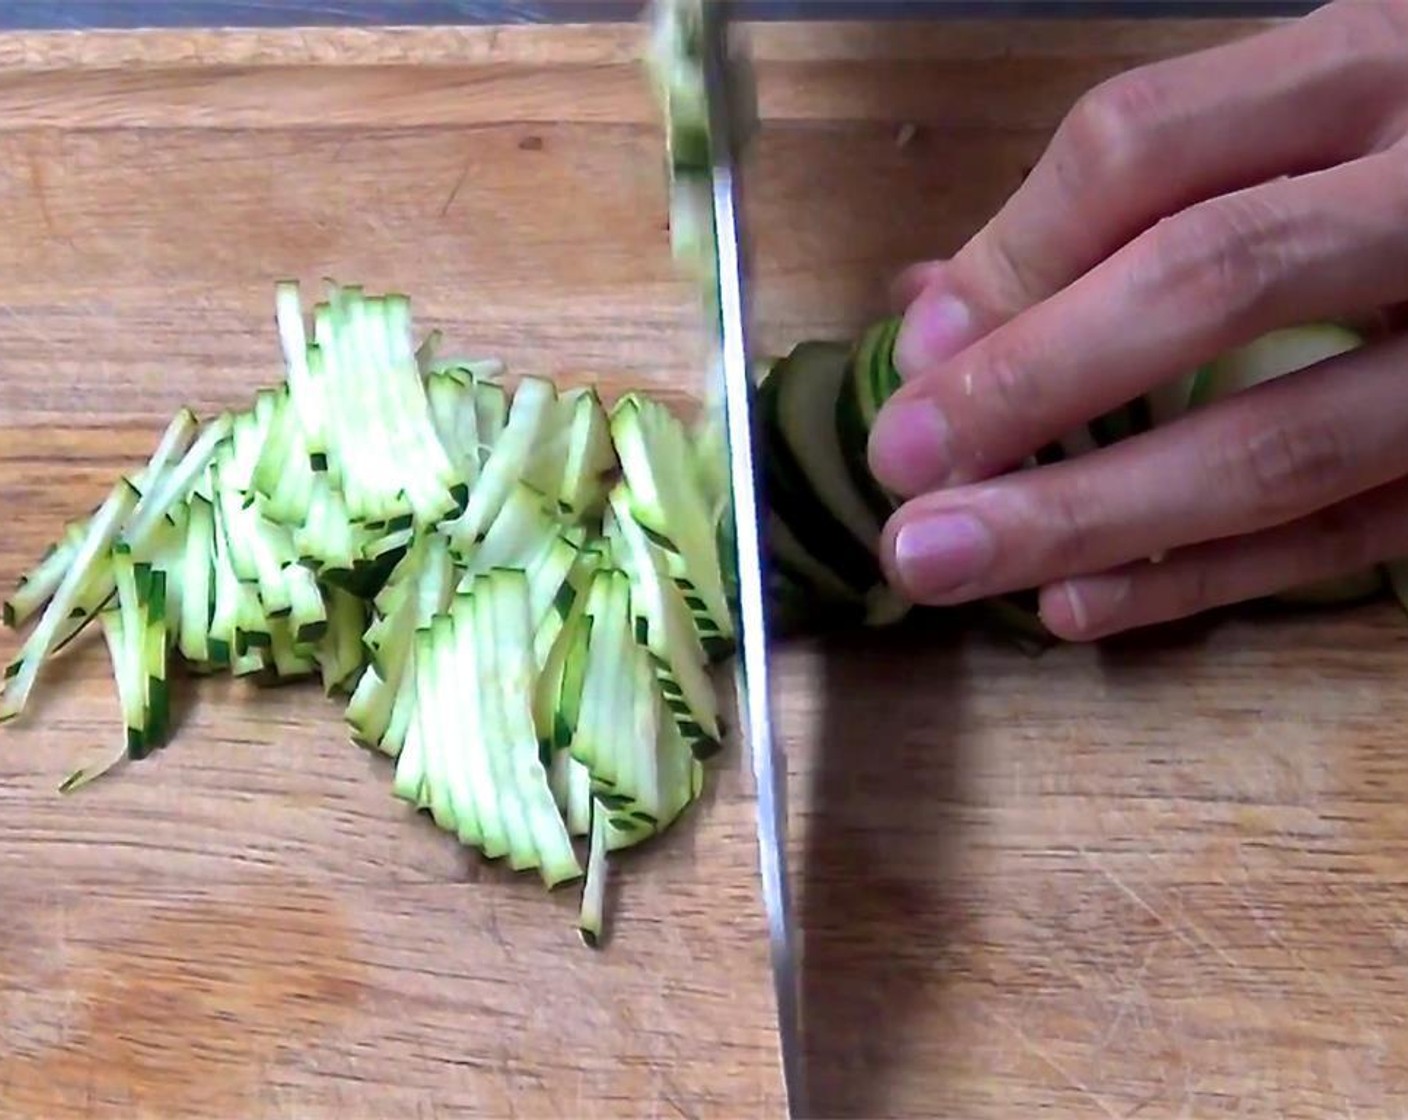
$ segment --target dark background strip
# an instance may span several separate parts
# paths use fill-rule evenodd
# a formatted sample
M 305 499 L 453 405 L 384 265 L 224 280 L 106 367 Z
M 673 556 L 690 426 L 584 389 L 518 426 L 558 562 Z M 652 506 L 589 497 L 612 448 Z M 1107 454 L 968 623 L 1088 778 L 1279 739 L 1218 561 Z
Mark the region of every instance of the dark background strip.
M 637 19 L 642 0 L 0 0 L 0 30 L 68 30 L 90 28 L 278 26 L 346 26 L 569 22 Z M 1309 0 L 1002 0 L 735 0 L 740 17 L 759 20 L 828 19 L 901 19 L 1055 17 L 1211 18 L 1298 15 L 1318 5 Z

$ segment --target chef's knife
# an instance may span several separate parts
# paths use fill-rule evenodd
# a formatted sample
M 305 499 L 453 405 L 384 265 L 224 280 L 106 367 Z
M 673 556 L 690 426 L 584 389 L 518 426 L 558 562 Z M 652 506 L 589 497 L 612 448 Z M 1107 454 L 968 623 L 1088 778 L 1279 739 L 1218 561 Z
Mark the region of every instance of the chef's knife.
M 730 0 L 704 0 L 702 55 L 711 144 L 711 196 L 716 254 L 718 347 L 714 354 L 711 406 L 722 410 L 729 488 L 725 503 L 734 556 L 724 558 L 733 567 L 737 634 L 736 685 L 739 718 L 755 776 L 761 888 L 766 914 L 788 1116 L 803 1115 L 799 998 L 787 856 L 786 764 L 773 733 L 766 598 L 767 574 L 762 525 L 765 512 L 762 479 L 763 434 L 754 412 L 747 274 L 749 260 L 743 220 L 740 171 L 741 155 L 752 129 L 752 86 L 745 59 L 731 32 Z

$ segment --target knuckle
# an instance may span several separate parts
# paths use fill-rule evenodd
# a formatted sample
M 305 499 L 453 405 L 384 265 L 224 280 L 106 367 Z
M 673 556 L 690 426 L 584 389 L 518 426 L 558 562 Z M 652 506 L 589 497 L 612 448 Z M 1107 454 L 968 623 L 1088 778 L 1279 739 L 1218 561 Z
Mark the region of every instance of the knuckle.
M 998 424 L 1007 424 L 1028 415 L 1033 409 L 1040 409 L 1041 396 L 1038 378 L 1034 377 L 1029 364 L 1021 360 L 1020 355 L 1009 350 L 993 353 L 982 372 L 986 410 Z
M 1045 572 L 1069 574 L 1085 571 L 1094 564 L 1099 567 L 1100 558 L 1095 555 L 1100 534 L 1095 515 L 1095 506 L 1074 488 L 1051 487 L 1044 497 L 1041 520 L 1048 543 L 1041 558 L 1041 567 Z
M 1371 58 L 1388 53 L 1401 55 L 1408 46 L 1408 3 L 1397 0 L 1341 0 L 1324 11 L 1331 31 L 1325 46 L 1336 57 L 1347 60 Z
M 1222 604 L 1226 597 L 1223 587 L 1225 577 L 1220 566 L 1208 563 L 1191 563 L 1184 568 L 1169 589 L 1168 596 L 1170 609 L 1165 612 L 1174 617 L 1188 617 Z
M 1006 231 L 994 230 L 991 235 L 978 238 L 972 244 L 978 258 L 976 262 L 983 277 L 983 286 L 993 310 L 1004 317 L 1012 317 L 1036 303 L 1055 290 L 1056 286 L 1044 270 L 1041 255 L 1022 252 L 1020 247 L 1012 245 Z
M 1050 201 L 1080 210 L 1088 207 L 1090 198 L 1109 191 L 1133 191 L 1137 180 L 1147 176 L 1148 157 L 1167 113 L 1162 88 L 1165 83 L 1155 68 L 1149 67 L 1113 77 L 1082 95 L 1065 115 L 1040 162 L 1041 194 Z M 965 270 L 971 266 L 980 278 L 985 300 L 1003 317 L 1014 315 L 1058 290 L 1066 282 L 1061 253 L 1033 252 L 1028 241 L 1008 223 L 995 220 L 957 256 Z
M 1151 68 L 1128 71 L 1102 82 L 1079 98 L 1059 128 L 1056 147 L 1061 153 L 1054 168 L 1064 185 L 1075 191 L 1087 189 L 1093 181 L 1105 182 L 1123 178 L 1142 166 L 1165 110 L 1158 83 Z
M 1180 306 L 1218 309 L 1219 317 L 1232 321 L 1255 314 L 1286 270 L 1287 246 L 1293 243 L 1293 236 L 1268 208 L 1243 196 L 1199 204 L 1177 216 L 1162 220 L 1148 233 L 1147 252 L 1139 258 L 1131 279 L 1136 289 L 1179 301 Z
M 1013 457 L 1025 453 L 1025 445 L 1041 438 L 1038 428 L 1051 409 L 1050 393 L 1044 388 L 1040 363 L 1027 360 L 1025 347 L 1019 343 L 1014 335 L 987 347 L 987 353 L 976 366 L 965 372 L 962 394 L 966 397 L 957 410 L 969 416 L 970 422 L 960 426 L 972 465 L 980 471 L 999 468 Z
M 1306 69 L 1359 91 L 1356 121 L 1347 121 L 1340 141 L 1349 145 L 1343 159 L 1361 154 L 1361 149 L 1382 150 L 1404 134 L 1403 102 L 1408 83 L 1404 62 L 1408 52 L 1408 4 L 1401 0 L 1337 0 L 1314 13 L 1316 18 L 1303 29 L 1316 40 L 1313 51 L 1306 50 Z
M 1337 492 L 1349 473 L 1352 453 L 1334 426 L 1318 417 L 1293 419 L 1281 424 L 1246 424 L 1228 444 L 1234 460 L 1224 473 L 1224 481 L 1240 485 L 1254 514 L 1265 523 L 1278 524 L 1300 513 L 1316 495 Z

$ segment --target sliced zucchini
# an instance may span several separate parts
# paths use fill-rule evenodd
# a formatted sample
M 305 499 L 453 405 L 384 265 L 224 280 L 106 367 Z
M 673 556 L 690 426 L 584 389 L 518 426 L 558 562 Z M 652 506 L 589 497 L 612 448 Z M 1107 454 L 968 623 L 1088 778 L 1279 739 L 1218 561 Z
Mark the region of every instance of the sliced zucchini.
M 461 842 L 476 844 L 488 859 L 500 859 L 510 854 L 509 833 L 504 810 L 499 796 L 495 756 L 490 751 L 485 713 L 477 683 L 482 675 L 476 626 L 476 603 L 471 594 L 458 594 L 452 608 L 455 642 L 455 656 L 450 668 L 459 698 L 450 750 L 456 767 L 452 783 L 452 795 L 458 819 L 474 822 L 472 830 L 461 830 Z
M 113 577 L 110 549 L 123 524 L 138 506 L 139 494 L 130 481 L 123 479 L 111 492 L 89 523 L 83 540 L 36 626 L 20 649 L 18 658 L 6 668 L 3 688 L 0 692 L 0 723 L 14 719 L 22 713 L 42 666 L 70 617 L 81 592 L 92 578 L 95 583 L 111 581 Z
M 210 645 L 213 607 L 215 600 L 215 516 L 213 504 L 205 495 L 192 494 L 187 517 L 181 575 L 182 591 L 179 619 L 178 648 L 183 658 L 196 665 L 203 665 L 212 660 Z
M 78 552 L 97 510 L 88 517 L 71 521 L 66 525 L 59 543 L 49 548 L 34 568 L 20 577 L 15 593 L 0 608 L 0 618 L 8 628 L 18 628 L 41 609 L 62 583 L 64 576 Z M 198 427 L 198 420 L 192 411 L 183 407 L 169 423 L 147 463 L 130 481 L 139 495 L 144 494 L 167 469 L 173 458 L 183 455 L 188 449 Z
M 338 692 L 350 693 L 354 690 L 366 663 L 366 655 L 362 640 L 367 620 L 367 611 L 363 600 L 335 586 L 326 588 L 327 629 L 318 645 L 316 656 L 321 672 L 324 691 L 329 695 Z
M 19 578 L 15 592 L 3 603 L 3 622 L 6 627 L 14 629 L 20 627 L 41 609 L 61 583 L 81 545 L 90 519 L 73 520 L 66 525 L 60 541 L 46 550 L 34 567 Z
M 900 379 L 893 362 L 893 349 L 902 320 L 895 317 L 879 321 L 867 330 L 851 354 L 836 397 L 835 424 L 839 449 L 853 484 L 872 515 L 883 523 L 899 504 L 874 477 L 869 467 L 868 452 L 869 437 L 881 407 L 899 387 Z M 770 375 L 777 370 L 773 365 Z
M 847 469 L 834 419 L 838 395 L 850 364 L 847 347 L 821 342 L 801 344 L 775 366 L 760 386 L 758 403 L 767 434 L 768 454 L 764 465 L 769 503 L 805 550 L 814 557 L 825 557 L 828 568 L 856 595 L 862 598 L 883 580 L 877 558 L 881 523 L 865 504 Z
M 582 874 L 567 828 L 553 798 L 539 750 L 533 720 L 531 683 L 535 675 L 533 660 L 529 584 L 524 572 L 497 568 L 481 578 L 485 598 L 475 608 L 493 609 L 493 639 L 482 679 L 499 690 L 502 741 L 499 745 L 517 788 L 543 882 L 550 889 Z M 482 642 L 488 635 L 482 617 L 475 634 Z M 477 651 L 482 656 L 487 653 L 482 643 Z
M 282 574 L 285 591 L 290 605 L 288 617 L 293 642 L 300 646 L 312 646 L 317 644 L 328 631 L 328 612 L 322 593 L 312 572 L 306 566 L 290 560 L 283 565 Z
M 491 789 L 501 814 L 507 843 L 507 859 L 510 867 L 517 871 L 541 869 L 543 861 L 534 839 L 536 820 L 535 806 L 527 804 L 527 792 L 518 778 L 517 768 L 522 762 L 510 724 L 504 688 L 505 665 L 500 656 L 499 613 L 496 608 L 492 576 L 487 573 L 476 578 L 469 593 L 475 651 L 476 675 L 466 686 L 475 688 L 481 719 L 481 734 L 492 777 Z M 532 744 L 534 760 L 542 767 L 534 734 Z
M 489 381 L 482 381 L 477 384 L 473 400 L 474 420 L 479 442 L 480 468 L 481 474 L 508 425 L 509 395 L 502 385 Z
M 624 671 L 632 641 L 631 633 L 629 581 L 621 570 L 605 566 L 596 572 L 588 593 L 586 615 L 591 624 L 585 658 L 577 662 L 576 651 L 569 652 L 572 670 L 581 664 L 580 699 L 574 720 L 570 711 L 576 698 L 563 695 L 564 720 L 573 727 L 569 750 L 572 756 L 590 771 L 594 795 L 610 797 L 617 780 L 617 741 L 621 730 L 614 717 L 629 674 Z M 564 688 L 577 684 L 564 673 Z
M 602 944 L 605 916 L 605 902 L 609 861 L 607 843 L 608 820 L 606 807 L 593 800 L 589 805 L 589 825 L 590 839 L 588 859 L 578 922 L 579 935 L 588 947 L 597 948 Z
M 1163 383 L 1146 393 L 1144 398 L 1149 415 L 1150 427 L 1155 428 L 1167 425 L 1185 413 L 1191 405 L 1193 388 L 1204 374 L 1201 368 L 1181 375 Z
M 285 682 L 313 676 L 318 670 L 315 648 L 297 639 L 295 624 L 289 615 L 269 619 L 269 660 L 272 665 L 274 680 Z
M 434 371 L 426 377 L 426 392 L 436 433 L 461 478 L 472 488 L 478 478 L 481 468 L 480 445 L 476 411 L 474 406 L 475 382 L 446 371 Z
M 368 628 L 365 638 L 372 660 L 360 679 L 344 715 L 359 742 L 394 757 L 399 754 L 410 719 L 415 696 L 414 659 L 415 633 L 447 608 L 454 586 L 447 541 L 436 533 L 421 534 L 398 563 L 381 595 L 384 614 Z
M 681 591 L 705 649 L 711 656 L 720 657 L 733 648 L 734 624 L 725 589 L 715 519 L 692 460 L 687 429 L 664 405 L 634 392 L 621 397 L 611 415 L 611 432 L 626 484 L 625 495 L 632 519 L 659 549 L 669 576 Z
M 148 750 L 148 727 L 150 715 L 146 661 L 145 583 L 149 573 L 147 565 L 136 565 L 129 548 L 120 545 L 112 552 L 112 566 L 117 595 L 116 607 L 102 612 L 102 620 L 121 699 L 129 758 L 137 759 L 144 757 Z
M 141 585 L 142 602 L 141 611 L 144 628 L 142 636 L 142 668 L 145 674 L 146 732 L 143 745 L 144 753 L 167 745 L 170 727 L 169 688 L 167 678 L 167 574 L 161 568 L 148 567 Z
M 309 346 L 298 284 L 292 281 L 281 281 L 275 284 L 276 322 L 286 369 L 286 380 L 301 432 L 303 446 L 310 469 L 320 473 L 328 471 L 328 436 L 326 415 L 328 407 L 326 372 L 321 363 L 312 364 L 309 360 Z
M 650 651 L 666 705 L 680 727 L 681 734 L 699 757 L 708 757 L 717 751 L 722 735 L 716 694 L 706 670 L 707 657 L 698 632 L 690 623 L 686 603 L 675 582 L 667 578 L 663 548 L 656 547 L 636 518 L 626 485 L 618 483 L 609 496 L 611 515 L 610 530 L 620 534 L 618 558 L 631 583 L 623 604 L 611 599 L 609 607 L 630 609 L 634 638 Z
M 809 552 L 788 526 L 776 506 L 769 510 L 766 533 L 767 545 L 772 566 L 783 571 L 792 583 L 808 598 L 841 610 L 848 615 L 854 612 L 855 621 L 860 622 L 867 616 L 866 605 L 870 597 L 859 593 L 843 581 L 825 564 Z M 878 599 L 878 587 L 870 594 Z M 883 618 L 883 612 L 877 612 L 875 619 Z
M 460 558 L 467 558 L 496 518 L 517 483 L 521 481 L 530 458 L 553 417 L 557 398 L 555 387 L 543 378 L 523 378 L 512 398 L 506 425 L 494 441 L 491 451 L 461 515 L 444 526 Z M 481 436 L 493 424 L 480 425 Z
M 611 475 L 618 465 L 612 443 L 609 420 L 596 390 L 583 388 L 564 393 L 558 402 L 565 419 L 560 436 L 552 442 L 543 472 L 556 486 L 551 492 L 555 498 L 559 513 L 569 523 L 575 524 L 601 513 Z
M 438 438 L 412 341 L 410 303 L 403 295 L 366 296 L 359 286 L 331 286 L 326 301 L 313 308 L 316 352 L 308 352 L 309 365 L 326 388 L 329 462 L 339 477 L 352 521 L 394 530 L 407 527 L 407 519 L 429 526 L 462 510 L 469 489 Z
M 1340 355 L 1364 345 L 1364 337 L 1348 328 L 1334 323 L 1314 323 L 1267 332 L 1250 343 L 1225 353 L 1204 367 L 1190 392 L 1190 408 L 1200 408 L 1231 395 Z
M 524 569 L 558 536 L 560 522 L 552 515 L 548 496 L 525 481 L 516 481 L 509 487 L 493 522 L 478 545 L 469 552 L 464 563 L 461 588 L 465 589 L 473 578 L 496 567 Z
M 565 604 L 566 609 L 544 656 L 540 660 L 540 672 L 534 683 L 534 718 L 542 754 L 551 760 L 557 754 L 565 754 L 575 732 L 592 621 L 586 612 L 590 588 L 602 561 L 600 549 L 586 548 L 580 550 L 564 584 L 571 592 L 555 598 L 553 614 L 557 614 Z M 570 806 L 569 766 L 558 762 L 553 768 L 557 783 L 554 788 L 561 796 L 559 805 Z M 540 652 L 544 625 L 539 625 L 540 638 L 534 642 Z

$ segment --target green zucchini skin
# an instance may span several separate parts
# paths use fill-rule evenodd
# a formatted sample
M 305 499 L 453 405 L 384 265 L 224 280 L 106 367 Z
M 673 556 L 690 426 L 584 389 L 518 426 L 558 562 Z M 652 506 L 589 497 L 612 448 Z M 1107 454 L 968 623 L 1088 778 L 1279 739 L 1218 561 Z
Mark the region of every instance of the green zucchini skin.
M 797 597 L 804 594 L 813 613 L 851 609 L 856 598 L 875 593 L 879 561 L 856 553 L 857 535 L 834 516 L 835 504 L 824 501 L 825 487 L 797 463 L 792 448 L 800 437 L 780 422 L 776 384 L 761 395 L 773 445 L 769 450 L 768 475 L 774 519 L 781 527 L 769 537 L 772 561 L 784 578 L 777 580 L 779 609 L 794 619 L 808 610 Z M 1038 450 L 1021 469 L 1035 469 L 1107 448 L 1178 420 L 1183 415 L 1363 345 L 1365 337 L 1345 325 L 1326 322 L 1273 330 L 1104 414 Z M 835 443 L 851 485 L 871 515 L 882 524 L 901 504 L 872 475 L 868 466 L 868 444 L 877 414 L 901 383 L 892 355 L 902 319 L 891 315 L 867 326 L 849 349 L 849 368 L 835 399 Z M 1378 566 L 1268 596 L 1285 604 L 1318 607 L 1347 606 L 1376 598 L 1394 586 L 1388 567 Z M 985 617 L 1028 648 L 1044 649 L 1057 642 L 1041 622 L 1033 590 L 987 603 Z M 803 342 L 770 370 L 763 384 L 802 376 L 819 364 L 836 360 L 838 343 Z M 1398 585 L 1408 590 L 1408 568 L 1399 567 Z M 898 621 L 909 612 L 898 609 L 885 621 Z M 861 611 L 861 618 L 874 626 L 877 615 Z

